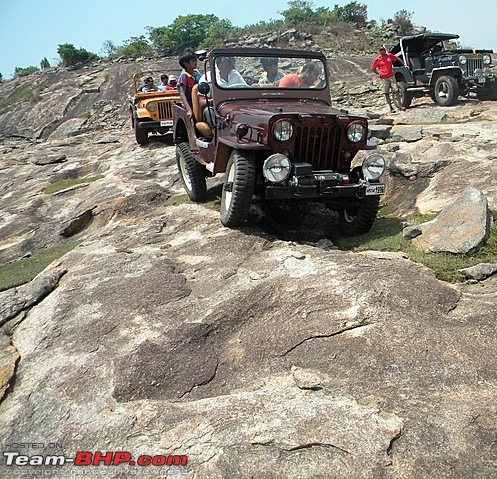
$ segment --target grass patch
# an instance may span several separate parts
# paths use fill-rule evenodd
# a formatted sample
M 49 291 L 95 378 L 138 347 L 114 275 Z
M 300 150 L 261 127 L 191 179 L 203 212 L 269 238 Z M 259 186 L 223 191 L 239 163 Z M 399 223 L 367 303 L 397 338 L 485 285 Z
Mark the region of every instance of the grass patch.
M 27 102 L 34 103 L 41 101 L 42 99 L 38 90 L 30 88 L 21 89 L 15 92 L 14 96 L 10 97 L 0 98 L 0 114 L 7 112 L 15 108 L 18 104 Z
M 0 266 L 0 291 L 24 284 L 30 281 L 46 268 L 51 263 L 73 249 L 80 244 L 82 240 L 74 240 L 50 247 L 40 251 L 27 258 Z
M 222 183 L 214 186 L 207 189 L 207 194 L 206 201 L 200 204 L 205 207 L 212 210 L 219 211 L 220 207 L 222 188 Z M 172 196 L 165 201 L 165 206 L 178 206 L 184 204 L 196 204 L 191 201 L 186 193 Z
M 51 194 L 79 184 L 89 183 L 94 182 L 104 177 L 104 175 L 96 175 L 98 176 L 82 178 L 67 179 L 59 181 L 60 182 L 53 183 L 44 188 L 43 192 L 46 194 Z
M 361 251 L 369 250 L 403 252 L 413 261 L 424 265 L 433 271 L 436 277 L 440 280 L 454 283 L 464 281 L 464 276 L 457 270 L 473 266 L 482 262 L 497 263 L 497 212 L 493 213 L 494 221 L 489 239 L 485 245 L 476 252 L 471 254 L 433 253 L 426 253 L 415 248 L 410 240 L 403 238 L 402 233 L 402 219 L 386 216 L 381 211 L 370 233 L 354 237 L 341 237 L 334 239 L 336 245 L 342 250 Z M 410 225 L 419 224 L 432 219 L 437 215 L 418 215 L 406 218 Z

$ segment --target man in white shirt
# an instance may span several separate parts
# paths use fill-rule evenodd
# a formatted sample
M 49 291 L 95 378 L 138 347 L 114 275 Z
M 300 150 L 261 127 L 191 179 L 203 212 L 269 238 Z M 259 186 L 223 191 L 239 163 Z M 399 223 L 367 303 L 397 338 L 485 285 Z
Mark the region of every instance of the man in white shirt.
M 222 88 L 236 85 L 250 87 L 243 78 L 243 77 L 235 68 L 235 57 L 218 57 L 216 60 L 216 83 Z M 208 123 L 211 128 L 215 126 L 215 114 L 214 109 L 212 106 L 212 94 L 210 90 L 208 96 L 207 103 L 207 107 L 204 109 L 203 114 L 204 121 Z M 205 82 L 211 84 L 210 70 L 200 78 L 199 83 Z

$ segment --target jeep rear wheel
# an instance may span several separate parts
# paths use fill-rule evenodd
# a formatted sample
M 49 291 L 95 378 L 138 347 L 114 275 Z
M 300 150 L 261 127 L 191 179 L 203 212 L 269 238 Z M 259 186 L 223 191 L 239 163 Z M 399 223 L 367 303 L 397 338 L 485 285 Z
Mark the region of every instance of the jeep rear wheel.
M 147 143 L 148 139 L 148 134 L 146 130 L 143 130 L 139 128 L 139 122 L 135 119 L 134 125 L 135 133 L 135 137 L 138 144 L 142 145 Z
M 457 81 L 454 77 L 444 75 L 439 78 L 436 82 L 435 87 L 435 98 L 438 105 L 443 106 L 450 106 L 455 104 L 459 95 L 459 87 Z
M 369 232 L 373 225 L 379 209 L 380 196 L 365 196 L 357 207 L 346 209 L 340 211 L 338 220 L 340 229 L 345 235 L 350 236 L 357 235 Z
M 255 161 L 253 155 L 247 152 L 242 153 L 238 150 L 234 150 L 231 155 L 227 165 L 225 177 L 223 185 L 221 201 L 220 216 L 221 223 L 226 226 L 231 227 L 242 225 L 247 219 L 253 195 L 255 182 Z
M 206 178 L 206 170 L 205 166 L 196 161 L 190 150 L 189 143 L 185 142 L 178 145 L 176 149 L 176 156 L 177 164 L 181 179 L 188 196 L 192 201 L 197 202 L 205 201 L 207 195 Z
M 411 104 L 412 100 L 412 94 L 407 91 L 407 83 L 402 81 L 397 83 L 398 89 L 398 97 L 400 101 L 400 104 L 395 94 L 393 94 L 394 104 L 400 109 L 405 108 L 409 108 Z

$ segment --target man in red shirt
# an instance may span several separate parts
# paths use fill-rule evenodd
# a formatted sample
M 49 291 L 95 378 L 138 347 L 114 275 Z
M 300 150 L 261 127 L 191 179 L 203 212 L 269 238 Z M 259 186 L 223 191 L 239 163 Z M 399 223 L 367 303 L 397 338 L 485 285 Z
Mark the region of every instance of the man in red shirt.
M 383 92 L 391 112 L 395 114 L 395 110 L 392 105 L 390 97 L 390 91 L 391 89 L 399 105 L 400 103 L 400 98 L 397 83 L 393 71 L 393 63 L 397 61 L 402 64 L 403 64 L 401 59 L 391 53 L 387 53 L 385 48 L 381 47 L 379 50 L 379 54 L 374 60 L 371 67 L 372 71 L 379 75 L 383 85 Z M 405 108 L 401 109 L 405 111 Z

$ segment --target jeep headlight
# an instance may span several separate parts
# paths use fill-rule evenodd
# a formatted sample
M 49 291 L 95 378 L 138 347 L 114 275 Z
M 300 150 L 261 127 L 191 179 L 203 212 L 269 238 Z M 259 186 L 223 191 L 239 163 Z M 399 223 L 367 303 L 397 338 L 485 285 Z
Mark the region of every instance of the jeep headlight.
M 293 133 L 293 127 L 291 123 L 287 120 L 278 120 L 274 125 L 273 130 L 273 134 L 276 140 L 283 142 L 288 141 L 292 137 Z
M 484 55 L 483 58 L 483 64 L 486 65 L 490 65 L 491 63 L 491 56 L 489 55 Z
M 378 153 L 372 153 L 365 158 L 362 164 L 362 170 L 364 178 L 368 180 L 375 180 L 379 178 L 384 172 L 385 168 L 385 161 L 383 157 Z
M 358 122 L 352 122 L 348 127 L 346 131 L 347 137 L 350 142 L 355 143 L 359 142 L 359 141 L 363 140 L 366 134 L 366 129 L 362 123 Z
M 467 59 L 464 55 L 460 55 L 459 58 L 459 63 L 462 65 L 466 65 L 467 61 Z
M 265 178 L 269 181 L 273 183 L 279 183 L 285 180 L 289 177 L 291 170 L 291 164 L 289 159 L 284 155 L 280 153 L 277 153 L 270 156 L 264 161 L 263 168 L 263 174 Z
M 157 110 L 157 106 L 156 103 L 148 103 L 146 107 L 148 111 L 153 112 L 155 112 Z

